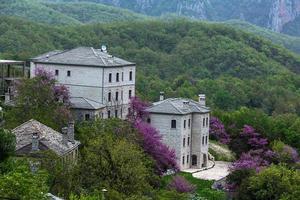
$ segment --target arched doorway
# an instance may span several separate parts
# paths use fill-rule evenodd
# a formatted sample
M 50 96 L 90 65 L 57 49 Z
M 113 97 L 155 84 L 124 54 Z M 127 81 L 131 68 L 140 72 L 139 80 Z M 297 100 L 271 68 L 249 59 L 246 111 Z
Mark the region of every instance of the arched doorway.
M 192 155 L 192 166 L 197 166 L 197 156 L 196 155 Z

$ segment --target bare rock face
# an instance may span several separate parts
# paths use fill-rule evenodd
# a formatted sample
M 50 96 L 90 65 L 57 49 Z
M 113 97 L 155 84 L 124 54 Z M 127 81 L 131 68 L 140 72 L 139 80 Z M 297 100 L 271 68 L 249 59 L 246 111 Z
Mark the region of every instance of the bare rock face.
M 207 5 L 211 2 L 208 0 L 193 0 L 187 1 L 181 0 L 183 1 L 178 1 L 176 8 L 176 13 L 179 15 L 188 16 L 193 18 L 202 19 L 207 19 L 208 14 L 207 11 Z
M 300 0 L 274 0 L 274 2 L 270 10 L 268 28 L 278 32 L 281 32 L 284 25 L 289 22 L 294 20 L 300 13 Z
M 170 13 L 181 16 L 185 16 L 196 19 L 203 19 L 216 21 L 220 21 L 234 19 L 241 19 L 260 26 L 265 27 L 278 32 L 282 32 L 285 24 L 292 22 L 298 17 L 300 16 L 300 0 L 78 0 L 81 1 L 88 1 L 108 4 L 128 9 L 145 14 L 155 16 L 165 15 Z M 67 0 L 70 1 L 79 1 L 77 0 Z
M 149 9 L 151 9 L 155 2 L 154 0 L 136 0 L 136 2 L 135 9 L 139 10 L 143 13 L 144 13 Z

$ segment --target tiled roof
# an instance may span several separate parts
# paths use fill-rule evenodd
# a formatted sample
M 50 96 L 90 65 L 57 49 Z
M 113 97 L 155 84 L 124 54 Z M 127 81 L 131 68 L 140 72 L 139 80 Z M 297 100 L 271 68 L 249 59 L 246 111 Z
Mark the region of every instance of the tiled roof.
M 105 107 L 106 106 L 102 104 L 93 100 L 87 98 L 81 97 L 71 97 L 70 100 L 71 104 L 71 108 L 79 109 L 96 110 L 100 109 Z
M 15 134 L 16 138 L 16 150 L 22 149 L 24 147 L 32 143 L 32 134 L 37 133 L 39 137 L 39 142 L 43 144 L 48 148 L 60 156 L 61 156 L 71 151 L 76 148 L 80 145 L 80 142 L 75 140 L 75 143 L 68 142 L 67 145 L 63 143 L 63 138 L 62 134 L 43 124 L 33 119 L 31 119 L 12 130 L 13 134 Z
M 134 65 L 134 63 L 129 62 L 125 60 L 118 58 L 101 51 L 100 49 L 95 49 L 91 47 L 79 47 L 74 49 L 62 51 L 52 51 L 38 56 L 32 59 L 33 62 L 43 63 L 60 64 L 72 65 L 87 66 L 109 67 Z
M 202 105 L 195 101 L 190 99 L 178 98 L 171 98 L 165 100 L 153 103 L 153 105 L 148 108 L 147 111 L 151 113 L 173 114 L 181 114 L 200 113 L 207 113 L 211 110 L 207 107 Z

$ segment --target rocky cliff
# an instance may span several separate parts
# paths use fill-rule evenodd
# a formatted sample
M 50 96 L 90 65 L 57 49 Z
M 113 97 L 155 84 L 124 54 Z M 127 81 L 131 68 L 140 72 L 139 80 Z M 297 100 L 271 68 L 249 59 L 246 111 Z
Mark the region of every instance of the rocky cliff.
M 285 24 L 292 22 L 295 18 L 300 16 L 300 0 L 47 0 L 50 1 L 86 1 L 102 3 L 130 9 L 144 14 L 158 16 L 171 13 L 181 16 L 186 16 L 197 19 L 218 20 L 241 19 L 260 26 L 266 27 L 277 32 L 281 32 Z
M 274 0 L 273 4 L 270 9 L 269 15 L 269 19 L 268 28 L 270 28 L 275 31 L 280 32 L 281 32 L 284 25 L 294 20 L 300 13 L 300 0 Z

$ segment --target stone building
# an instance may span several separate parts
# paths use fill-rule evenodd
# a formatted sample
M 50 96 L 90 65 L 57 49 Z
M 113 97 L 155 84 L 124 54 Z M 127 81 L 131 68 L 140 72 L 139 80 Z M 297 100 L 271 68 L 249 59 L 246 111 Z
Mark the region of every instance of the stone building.
M 34 77 L 35 68 L 43 68 L 51 72 L 55 75 L 58 84 L 62 84 L 68 87 L 70 91 L 72 108 L 76 119 L 81 120 L 93 119 L 97 117 L 107 118 L 114 117 L 125 118 L 128 113 L 128 106 L 130 98 L 135 95 L 135 82 L 136 66 L 135 64 L 108 54 L 104 46 L 100 49 L 95 49 L 91 47 L 79 47 L 71 50 L 61 51 L 53 51 L 39 56 L 32 59 L 30 65 L 31 77 Z
M 181 170 L 192 168 L 200 168 L 207 167 L 208 159 L 209 135 L 209 127 L 210 109 L 205 106 L 205 95 L 199 95 L 199 102 L 190 99 L 176 98 L 164 99 L 161 94 L 160 101 L 155 103 L 147 109 L 149 115 L 148 122 L 159 131 L 162 136 L 163 142 L 171 148 L 175 150 L 178 165 Z
M 41 151 L 49 150 L 53 152 L 60 157 L 65 161 L 69 162 L 76 161 L 78 154 L 78 149 L 80 142 L 74 139 L 74 123 L 70 122 L 68 126 L 62 129 L 62 134 L 45 125 L 33 119 L 24 123 L 12 130 L 12 132 L 16 137 L 16 155 L 21 156 L 34 156 L 34 153 Z

